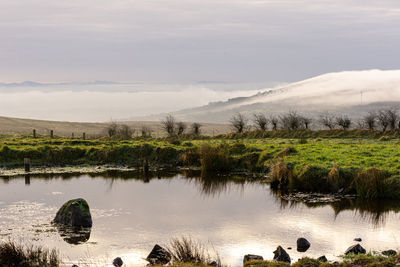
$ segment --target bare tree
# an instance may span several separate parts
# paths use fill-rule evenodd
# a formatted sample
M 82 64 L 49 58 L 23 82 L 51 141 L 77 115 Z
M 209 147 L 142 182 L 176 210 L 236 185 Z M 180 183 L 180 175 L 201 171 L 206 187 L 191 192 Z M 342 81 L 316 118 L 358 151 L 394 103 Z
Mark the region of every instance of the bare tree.
M 278 128 L 279 119 L 277 117 L 273 116 L 270 117 L 270 122 L 272 126 L 273 131 L 274 130 L 277 130 Z
M 177 130 L 177 133 L 178 135 L 182 135 L 185 131 L 187 127 L 185 123 L 183 122 L 178 122 L 176 126 Z
M 198 136 L 196 135 L 200 135 L 201 131 L 201 129 L 200 129 L 202 125 L 198 123 L 193 123 L 191 126 L 191 130 L 192 134 Z
M 244 132 L 247 126 L 247 120 L 245 116 L 239 113 L 235 115 L 230 119 L 230 123 L 233 128 L 236 132 L 240 133 Z
M 319 122 L 325 127 L 329 128 L 330 130 L 334 129 L 335 125 L 335 119 L 333 115 L 326 113 L 320 116 Z
M 308 117 L 302 116 L 301 115 L 300 122 L 301 126 L 305 129 L 309 129 L 311 122 L 312 124 L 312 119 Z
M 370 111 L 368 114 L 363 117 L 363 121 L 366 126 L 367 126 L 369 130 L 374 130 L 376 126 L 377 114 L 374 112 Z
M 288 113 L 281 116 L 280 119 L 281 123 L 283 128 L 289 130 L 296 130 L 300 128 L 301 124 L 301 116 L 298 115 L 296 111 L 289 111 Z
M 379 111 L 377 117 L 378 123 L 380 127 L 383 132 L 386 131 L 389 125 L 389 121 L 387 117 L 386 112 L 384 110 L 380 110 L 382 111 Z
M 121 125 L 119 125 L 117 129 L 117 137 L 121 139 L 131 139 L 133 134 L 134 134 L 135 130 L 131 128 L 127 125 L 123 124 Z
M 163 121 L 161 121 L 163 129 L 167 132 L 168 135 L 174 135 L 175 131 L 175 119 L 172 115 L 167 115 Z
M 267 129 L 268 124 L 268 120 L 264 114 L 260 113 L 258 114 L 254 114 L 254 122 L 257 128 L 262 131 L 266 131 Z
M 388 125 L 391 130 L 392 130 L 396 129 L 397 123 L 399 118 L 398 111 L 396 108 L 392 107 L 392 108 L 386 110 L 386 116 L 388 120 L 389 125 Z
M 140 132 L 141 132 L 141 136 L 144 137 L 151 137 L 151 136 L 152 131 L 151 128 L 146 126 L 142 126 Z
M 110 125 L 107 126 L 106 130 L 109 137 L 115 137 L 117 135 L 117 131 L 118 127 L 117 123 L 113 122 L 111 122 Z
M 336 124 L 340 126 L 344 130 L 346 130 L 350 128 L 351 124 L 352 123 L 350 118 L 346 116 L 338 116 L 340 117 L 336 117 Z

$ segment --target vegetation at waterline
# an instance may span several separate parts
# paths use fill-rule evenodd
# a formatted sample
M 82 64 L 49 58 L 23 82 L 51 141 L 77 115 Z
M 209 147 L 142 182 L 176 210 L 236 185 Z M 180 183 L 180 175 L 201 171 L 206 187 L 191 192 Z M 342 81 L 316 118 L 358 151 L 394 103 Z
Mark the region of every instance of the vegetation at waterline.
M 302 267 L 361 267 L 372 267 L 385 266 L 387 267 L 392 266 L 396 266 L 400 264 L 400 255 L 391 256 L 387 256 L 368 254 L 360 254 L 356 255 L 352 254 L 351 255 L 345 256 L 343 262 L 322 262 L 316 259 L 305 257 L 300 259 L 296 262 L 292 264 L 287 263 L 283 262 L 278 262 L 257 260 L 246 262 L 244 265 L 244 267 Z
M 300 130 L 298 131 L 266 131 L 260 136 L 258 131 L 212 137 L 186 135 L 163 138 L 140 138 L 128 140 L 115 140 L 111 138 L 90 139 L 90 140 L 58 138 L 31 138 L 22 136 L 4 137 L 0 139 L 0 166 L 8 168 L 22 166 L 24 158 L 30 158 L 33 166 L 96 165 L 109 164 L 140 168 L 147 163 L 151 168 L 168 167 L 188 167 L 201 168 L 206 172 L 243 171 L 270 176 L 272 182 L 282 189 L 329 193 L 341 190 L 345 193 L 354 193 L 365 198 L 400 198 L 400 140 L 398 131 L 383 132 L 362 130 L 324 130 L 320 131 Z
M 56 250 L 49 250 L 41 247 L 25 246 L 9 241 L 0 243 L 0 266 L 17 267 L 34 267 L 38 266 L 47 267 L 56 267 L 60 265 L 60 259 L 58 254 Z

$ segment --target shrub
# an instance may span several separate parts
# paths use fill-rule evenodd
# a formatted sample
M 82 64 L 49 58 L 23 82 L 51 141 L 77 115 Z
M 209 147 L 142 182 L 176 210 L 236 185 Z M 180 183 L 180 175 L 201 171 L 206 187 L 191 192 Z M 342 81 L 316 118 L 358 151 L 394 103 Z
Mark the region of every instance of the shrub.
M 18 245 L 11 241 L 0 243 L 0 266 L 19 267 L 34 267 L 38 266 L 49 267 L 56 267 L 60 265 L 59 257 L 57 251 L 45 249 L 41 247 L 25 247 L 21 245 Z
M 384 185 L 384 197 L 390 199 L 400 199 L 400 176 L 393 176 L 386 179 L 385 178 Z
M 230 162 L 231 160 L 225 148 L 220 146 L 218 147 L 213 147 L 209 145 L 203 145 L 200 150 L 200 158 L 201 166 L 203 171 L 228 171 L 230 168 Z
M 196 166 L 200 165 L 200 155 L 197 149 L 188 149 L 182 154 L 182 158 L 181 158 L 184 165 L 185 166 Z
M 183 237 L 179 239 L 178 238 L 174 239 L 170 242 L 170 246 L 167 248 L 169 253 L 171 254 L 172 262 L 177 263 L 177 262 L 184 263 L 198 263 L 202 264 L 207 265 L 213 262 L 216 264 L 213 266 L 223 266 L 220 259 L 218 253 L 213 253 L 216 255 L 212 255 L 204 245 L 197 241 L 192 240 L 191 238 Z
M 387 177 L 387 172 L 374 168 L 370 168 L 365 170 L 361 170 L 353 181 L 352 186 L 356 191 L 358 196 L 363 198 L 367 198 L 374 199 L 384 197 L 384 188 L 385 180 Z

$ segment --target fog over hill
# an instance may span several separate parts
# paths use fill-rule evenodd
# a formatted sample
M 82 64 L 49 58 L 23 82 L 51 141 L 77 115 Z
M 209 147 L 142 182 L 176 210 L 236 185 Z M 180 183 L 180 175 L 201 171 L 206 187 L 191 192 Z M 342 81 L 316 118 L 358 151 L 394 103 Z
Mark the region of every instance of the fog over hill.
M 227 101 L 211 103 L 205 106 L 183 110 L 172 113 L 181 120 L 189 121 L 212 122 L 216 122 L 223 123 L 228 121 L 232 114 L 240 112 L 249 115 L 260 112 L 269 114 L 273 113 L 277 114 L 293 110 L 309 115 L 317 115 L 327 112 L 341 114 L 346 114 L 352 117 L 359 117 L 368 111 L 392 106 L 396 106 L 400 104 L 400 70 L 365 70 L 363 71 L 348 71 L 324 74 L 316 77 L 293 83 L 279 86 L 262 90 L 257 94 L 247 97 L 234 98 Z M 166 114 L 153 115 L 142 119 L 155 120 Z

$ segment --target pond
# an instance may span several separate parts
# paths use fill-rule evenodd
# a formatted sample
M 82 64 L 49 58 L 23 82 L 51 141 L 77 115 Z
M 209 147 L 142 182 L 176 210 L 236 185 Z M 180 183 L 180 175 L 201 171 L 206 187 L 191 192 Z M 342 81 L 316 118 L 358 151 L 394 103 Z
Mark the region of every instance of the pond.
M 0 240 L 11 240 L 58 249 L 65 260 L 70 263 L 92 262 L 104 266 L 119 255 L 130 266 L 143 266 L 147 263 L 144 259 L 155 244 L 168 245 L 172 238 L 186 236 L 200 241 L 218 251 L 223 263 L 232 266 L 242 266 L 243 255 L 250 253 L 261 255 L 266 259 L 272 259 L 275 248 L 279 245 L 285 248 L 293 247 L 287 251 L 294 260 L 304 256 L 317 257 L 324 255 L 330 260 L 334 260 L 354 243 L 353 239 L 359 237 L 363 239 L 361 245 L 368 250 L 399 249 L 400 234 L 399 219 L 400 202 L 365 202 L 353 199 L 345 200 L 331 204 L 308 204 L 284 201 L 263 182 L 259 181 L 250 182 L 243 179 L 234 179 L 227 177 L 201 177 L 182 173 L 148 178 L 139 177 L 133 173 L 117 174 L 113 175 L 75 175 L 44 177 L 0 178 Z M 66 236 L 50 223 L 60 206 L 68 200 L 79 197 L 85 198 L 90 206 L 93 218 L 93 227 L 84 237 Z M 306 253 L 296 252 L 296 239 L 303 236 L 310 241 L 311 247 Z

